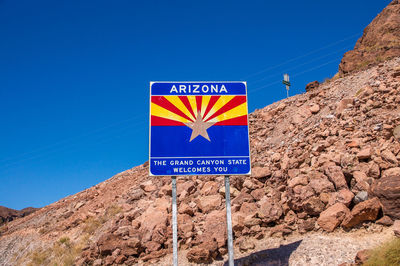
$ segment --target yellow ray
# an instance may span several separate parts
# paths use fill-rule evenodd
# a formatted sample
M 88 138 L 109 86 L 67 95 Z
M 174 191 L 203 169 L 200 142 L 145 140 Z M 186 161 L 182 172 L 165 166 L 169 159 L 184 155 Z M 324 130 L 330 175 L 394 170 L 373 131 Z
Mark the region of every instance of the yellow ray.
M 211 98 L 211 95 L 204 95 L 206 96 L 202 96 L 202 102 L 201 115 L 203 118 L 206 109 L 208 105 Z
M 205 120 L 210 117 L 217 111 L 232 99 L 236 96 L 233 95 L 226 95 L 219 97 L 219 98 L 210 111 L 207 115 L 204 120 Z
M 224 113 L 208 121 L 209 122 L 218 122 L 233 118 L 245 115 L 247 114 L 247 102 L 245 102 Z
M 193 116 L 190 112 L 182 102 L 178 96 L 164 96 L 167 100 L 175 106 L 190 118 L 196 119 L 196 117 L 193 117 Z
M 156 116 L 165 118 L 181 122 L 185 123 L 192 122 L 187 119 L 180 116 L 162 107 L 154 103 L 151 103 L 151 115 L 155 115 Z
M 197 114 L 197 108 L 196 99 L 195 97 L 197 96 L 187 96 L 188 99 L 193 111 L 196 116 Z

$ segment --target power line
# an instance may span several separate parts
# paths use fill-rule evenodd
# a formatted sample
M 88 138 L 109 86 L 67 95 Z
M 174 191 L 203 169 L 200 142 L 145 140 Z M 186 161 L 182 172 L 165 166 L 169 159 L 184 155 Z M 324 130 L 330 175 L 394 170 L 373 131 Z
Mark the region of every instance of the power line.
M 138 118 L 143 117 L 140 115 L 134 117 L 116 122 L 101 128 L 90 131 L 82 135 L 75 137 L 65 139 L 50 145 L 45 146 L 35 150 L 17 155 L 11 158 L 0 160 L 0 162 L 6 162 L 11 161 L 17 159 L 16 161 L 2 166 L 8 166 L 13 165 L 20 162 L 40 157 L 43 153 L 30 157 L 21 160 L 17 160 L 22 156 L 44 151 L 50 148 L 59 146 L 69 142 L 93 135 L 94 135 L 105 130 Z M 244 79 L 249 77 L 256 76 L 269 70 L 285 65 L 289 63 L 316 53 L 355 37 L 360 35 L 359 34 L 355 34 L 320 48 L 316 49 L 304 54 L 288 60 L 274 66 L 271 66 L 246 76 Z M 343 48 L 336 51 L 313 59 L 299 65 L 288 70 L 296 69 L 301 66 L 318 60 L 326 57 L 337 52 L 349 48 Z M 298 73 L 291 77 L 295 77 L 305 73 L 324 66 L 337 61 L 337 59 L 330 61 L 323 64 L 317 66 Z M 280 80 L 262 86 L 255 89 L 249 90 L 249 93 L 253 93 L 258 91 L 264 88 L 280 83 Z M 256 83 L 274 76 L 275 74 L 260 79 L 252 82 Z M 53 153 L 59 149 L 49 151 Z M 44 154 L 48 154 L 50 152 L 45 152 Z
M 269 66 L 271 67 L 266 68 L 254 73 L 248 75 L 243 78 L 244 80 L 250 77 L 255 76 L 259 74 L 286 64 L 297 60 L 308 56 L 312 54 L 314 54 L 320 51 L 336 45 L 337 44 L 353 38 L 357 36 L 359 36 L 359 34 L 354 34 L 343 39 L 335 42 L 328 45 L 311 51 L 307 53 L 288 60 L 274 66 Z
M 296 66 L 291 68 L 285 69 L 285 71 L 289 71 L 297 69 L 302 66 L 308 64 L 312 62 L 318 61 L 318 60 L 329 56 L 333 54 L 335 54 L 342 51 L 349 49 L 348 47 L 345 47 L 328 54 L 326 54 L 324 55 L 313 59 L 305 62 L 301 64 L 297 64 Z M 254 81 L 251 81 L 251 83 L 256 83 L 265 80 L 269 78 L 271 78 L 279 74 L 280 75 L 283 73 L 279 72 L 275 72 L 274 74 L 270 75 Z
M 311 71 L 317 69 L 334 62 L 337 62 L 338 59 L 334 59 L 334 60 L 329 61 L 312 68 L 307 69 L 304 71 L 297 73 L 291 76 L 294 77 L 299 76 L 303 74 Z M 253 93 L 267 87 L 277 84 L 282 82 L 279 79 L 278 81 L 272 82 L 268 84 L 264 85 L 260 87 L 255 88 L 248 91 L 249 93 Z

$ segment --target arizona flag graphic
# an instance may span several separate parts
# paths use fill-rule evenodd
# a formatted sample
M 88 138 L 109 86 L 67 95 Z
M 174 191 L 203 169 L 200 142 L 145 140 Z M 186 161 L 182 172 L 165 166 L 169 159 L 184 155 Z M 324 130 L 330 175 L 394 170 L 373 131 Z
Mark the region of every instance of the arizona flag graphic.
M 246 83 L 242 82 L 151 82 L 150 116 L 150 175 L 213 175 L 220 174 L 229 175 L 250 174 L 250 160 L 247 111 Z

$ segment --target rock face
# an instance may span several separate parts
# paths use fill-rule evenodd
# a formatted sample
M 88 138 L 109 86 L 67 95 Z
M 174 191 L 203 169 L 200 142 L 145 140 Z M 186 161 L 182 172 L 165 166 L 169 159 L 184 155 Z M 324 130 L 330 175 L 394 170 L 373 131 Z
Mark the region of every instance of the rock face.
M 362 37 L 357 42 L 353 50 L 346 53 L 345 54 L 339 66 L 339 71 L 340 75 L 348 74 L 349 73 L 366 69 L 372 65 L 382 62 L 386 60 L 400 55 L 400 4 L 398 0 L 393 0 L 364 30 Z
M 20 218 L 28 215 L 36 211 L 38 209 L 36 208 L 29 207 L 18 211 L 19 210 L 15 210 L 0 206 L 0 225 L 6 222 L 9 222 L 17 218 Z

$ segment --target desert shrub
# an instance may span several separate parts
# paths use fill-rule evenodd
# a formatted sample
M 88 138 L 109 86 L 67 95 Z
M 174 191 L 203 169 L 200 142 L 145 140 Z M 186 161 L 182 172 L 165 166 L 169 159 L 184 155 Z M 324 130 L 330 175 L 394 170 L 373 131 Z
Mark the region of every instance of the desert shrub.
M 122 208 L 116 205 L 111 205 L 106 209 L 105 214 L 99 217 L 91 217 L 87 218 L 84 222 L 83 228 L 83 232 L 88 234 L 91 235 L 101 226 L 110 219 L 119 213 L 122 212 Z
M 20 260 L 16 263 L 19 265 L 22 264 L 31 266 L 48 265 L 57 265 L 70 266 L 74 265 L 75 260 L 81 255 L 82 249 L 87 243 L 88 239 L 88 235 L 84 235 L 78 242 L 73 242 L 67 237 L 63 237 L 54 243 L 51 247 L 38 249 L 28 254 L 29 263 Z
M 372 250 L 369 258 L 365 264 L 367 266 L 385 266 L 400 265 L 400 238 L 396 238 L 392 240 L 391 240 Z

